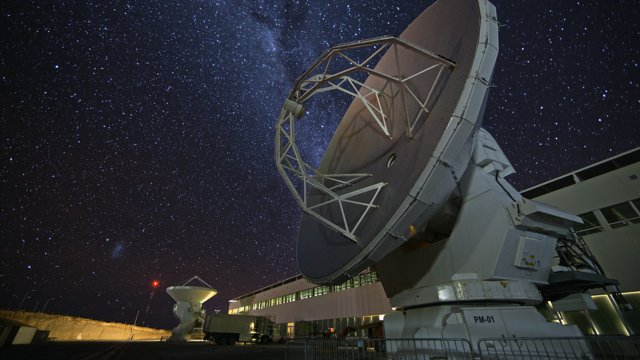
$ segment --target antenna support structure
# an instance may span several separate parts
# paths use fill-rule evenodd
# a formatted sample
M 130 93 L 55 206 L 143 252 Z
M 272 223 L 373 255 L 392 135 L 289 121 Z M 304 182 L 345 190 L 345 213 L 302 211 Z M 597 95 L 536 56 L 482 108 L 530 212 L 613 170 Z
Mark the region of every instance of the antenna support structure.
M 407 136 L 412 137 L 417 127 L 431 112 L 430 104 L 444 74 L 451 71 L 457 65 L 452 61 L 402 38 L 385 36 L 340 45 L 330 48 L 298 79 L 283 106 L 276 124 L 276 145 L 275 152 L 276 166 L 298 205 L 304 212 L 331 229 L 338 232 L 355 243 L 359 243 L 356 232 L 370 211 L 378 207 L 375 200 L 387 183 L 378 182 L 365 187 L 355 188 L 355 184 L 373 175 L 368 173 L 325 173 L 313 167 L 301 156 L 296 135 L 296 123 L 302 120 L 306 110 L 304 104 L 318 94 L 335 91 L 349 95 L 362 104 L 368 113 L 371 124 L 388 139 L 392 140 L 390 121 L 400 121 L 406 129 Z M 398 48 L 412 53 L 424 60 L 424 66 L 407 76 L 384 72 L 376 67 L 382 55 L 388 52 L 398 52 Z M 420 109 L 414 116 L 396 120 L 390 113 L 392 109 L 385 105 L 400 92 L 404 101 L 416 103 Z M 426 96 L 421 97 L 409 84 L 411 80 L 436 73 Z M 341 214 L 337 221 L 323 216 L 317 209 L 337 204 Z M 373 88 L 358 80 L 358 74 L 385 80 L 385 87 Z M 306 195 L 310 188 L 326 196 L 326 200 L 313 204 Z M 348 213 L 350 209 L 358 213 L 355 217 Z M 356 51 L 361 60 L 356 60 Z M 354 188 L 350 191 L 343 191 L 348 188 Z

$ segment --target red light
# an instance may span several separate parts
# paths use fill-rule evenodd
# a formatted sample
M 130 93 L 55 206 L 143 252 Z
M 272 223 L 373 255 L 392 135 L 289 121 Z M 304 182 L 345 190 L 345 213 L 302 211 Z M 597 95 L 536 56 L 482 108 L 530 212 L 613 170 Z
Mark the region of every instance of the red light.
M 160 284 L 158 280 L 154 280 L 152 283 L 152 287 L 157 288 L 159 285 Z

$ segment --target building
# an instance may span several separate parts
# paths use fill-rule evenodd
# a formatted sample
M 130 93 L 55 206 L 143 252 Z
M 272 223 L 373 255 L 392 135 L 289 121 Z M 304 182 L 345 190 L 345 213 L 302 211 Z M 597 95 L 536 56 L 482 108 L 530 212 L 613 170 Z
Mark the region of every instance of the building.
M 546 203 L 578 215 L 583 219 L 584 225 L 573 228 L 583 239 L 609 278 L 617 279 L 620 283 L 619 287 L 626 301 L 633 307 L 632 311 L 620 311 L 611 297 L 603 294 L 599 289 L 592 290 L 591 294 L 598 308 L 594 311 L 579 311 L 567 313 L 561 321 L 577 323 L 585 334 L 640 334 L 640 260 L 640 147 L 594 164 L 522 191 L 524 197 Z
M 353 336 L 373 335 L 384 315 L 393 311 L 375 272 L 369 271 L 361 274 L 340 285 L 330 286 L 319 286 L 311 283 L 299 275 L 244 295 L 230 301 L 229 306 L 229 314 L 248 314 L 268 317 L 276 324 L 274 331 L 274 340 L 283 337 L 297 337 L 315 335 L 342 334 L 349 327 L 355 329 L 347 333 Z
M 584 224 L 574 229 L 582 236 L 608 277 L 620 280 L 620 288 L 627 302 L 633 307 L 632 311 L 620 310 L 613 299 L 600 290 L 594 289 L 590 294 L 596 306 L 597 310 L 553 311 L 553 304 L 549 304 L 550 311 L 541 306 L 541 310 L 552 321 L 577 324 L 585 334 L 640 334 L 640 203 L 640 147 L 525 190 L 521 193 L 526 198 L 541 201 L 578 215 L 584 220 Z M 229 314 L 249 314 L 269 317 L 277 325 L 274 330 L 274 338 L 285 337 L 296 337 L 331 333 L 358 336 L 375 335 L 372 330 L 383 318 L 386 313 L 393 311 L 375 272 L 370 271 L 353 278 L 343 284 L 334 286 L 320 286 L 310 283 L 300 275 L 249 293 L 232 300 L 229 305 Z M 356 330 L 344 332 L 349 327 Z

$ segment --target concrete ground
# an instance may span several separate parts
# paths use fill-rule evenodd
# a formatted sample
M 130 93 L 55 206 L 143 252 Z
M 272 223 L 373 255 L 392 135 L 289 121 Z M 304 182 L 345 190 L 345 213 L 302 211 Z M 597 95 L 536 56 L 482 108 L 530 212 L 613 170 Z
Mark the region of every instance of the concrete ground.
M 137 360 L 156 359 L 160 360 L 183 359 L 195 360 L 204 359 L 210 360 L 225 359 L 304 360 L 304 351 L 302 346 L 298 344 L 280 345 L 282 344 L 219 346 L 204 342 L 178 344 L 162 342 L 139 342 L 56 342 L 34 345 L 16 345 L 4 347 L 0 347 L 0 359 L 6 360 L 21 359 L 35 359 L 96 360 L 109 359 L 126 360 L 130 359 Z

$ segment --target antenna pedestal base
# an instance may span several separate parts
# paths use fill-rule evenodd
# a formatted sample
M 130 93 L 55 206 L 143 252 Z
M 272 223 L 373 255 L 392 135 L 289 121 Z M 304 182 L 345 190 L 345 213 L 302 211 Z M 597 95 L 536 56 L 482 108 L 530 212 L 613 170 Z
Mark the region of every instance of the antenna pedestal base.
M 180 324 L 172 330 L 172 336 L 166 341 L 173 342 L 186 342 L 193 338 L 202 338 L 203 334 L 203 327 L 205 316 L 205 311 L 202 307 L 202 304 L 198 302 L 187 302 L 179 301 L 174 307 L 174 315 L 180 320 Z
M 524 281 L 512 281 L 508 280 L 494 281 L 483 281 L 478 279 L 477 274 L 456 274 L 450 282 L 442 284 L 407 290 L 396 295 L 390 300 L 393 306 L 405 308 L 419 307 L 427 305 L 449 304 L 454 303 L 460 304 L 471 303 L 505 303 L 525 305 L 535 305 L 542 302 L 542 297 L 537 287 L 532 283 Z
M 438 221 L 443 215 L 434 216 L 424 224 L 417 224 L 416 229 L 426 229 L 392 252 L 375 266 L 392 306 L 406 310 L 385 316 L 385 337 L 390 338 L 429 338 L 433 337 L 466 338 L 476 343 L 478 337 L 580 336 L 579 329 L 548 322 L 531 306 L 543 302 L 538 286 L 548 284 L 557 238 L 568 235 L 571 225 L 580 221 L 577 217 L 550 206 L 523 198 L 501 175 L 514 172 L 510 164 L 493 138 L 483 129 L 477 135 L 471 163 L 462 177 L 457 193 L 452 196 L 446 215 L 456 221 Z
M 480 338 L 547 337 L 566 337 L 583 336 L 576 325 L 564 325 L 548 322 L 534 307 L 515 305 L 497 305 L 484 304 L 480 306 L 470 304 L 466 305 L 457 304 L 455 305 L 438 305 L 405 310 L 406 312 L 396 312 L 386 315 L 384 319 L 385 338 L 447 338 L 468 339 L 474 348 Z

